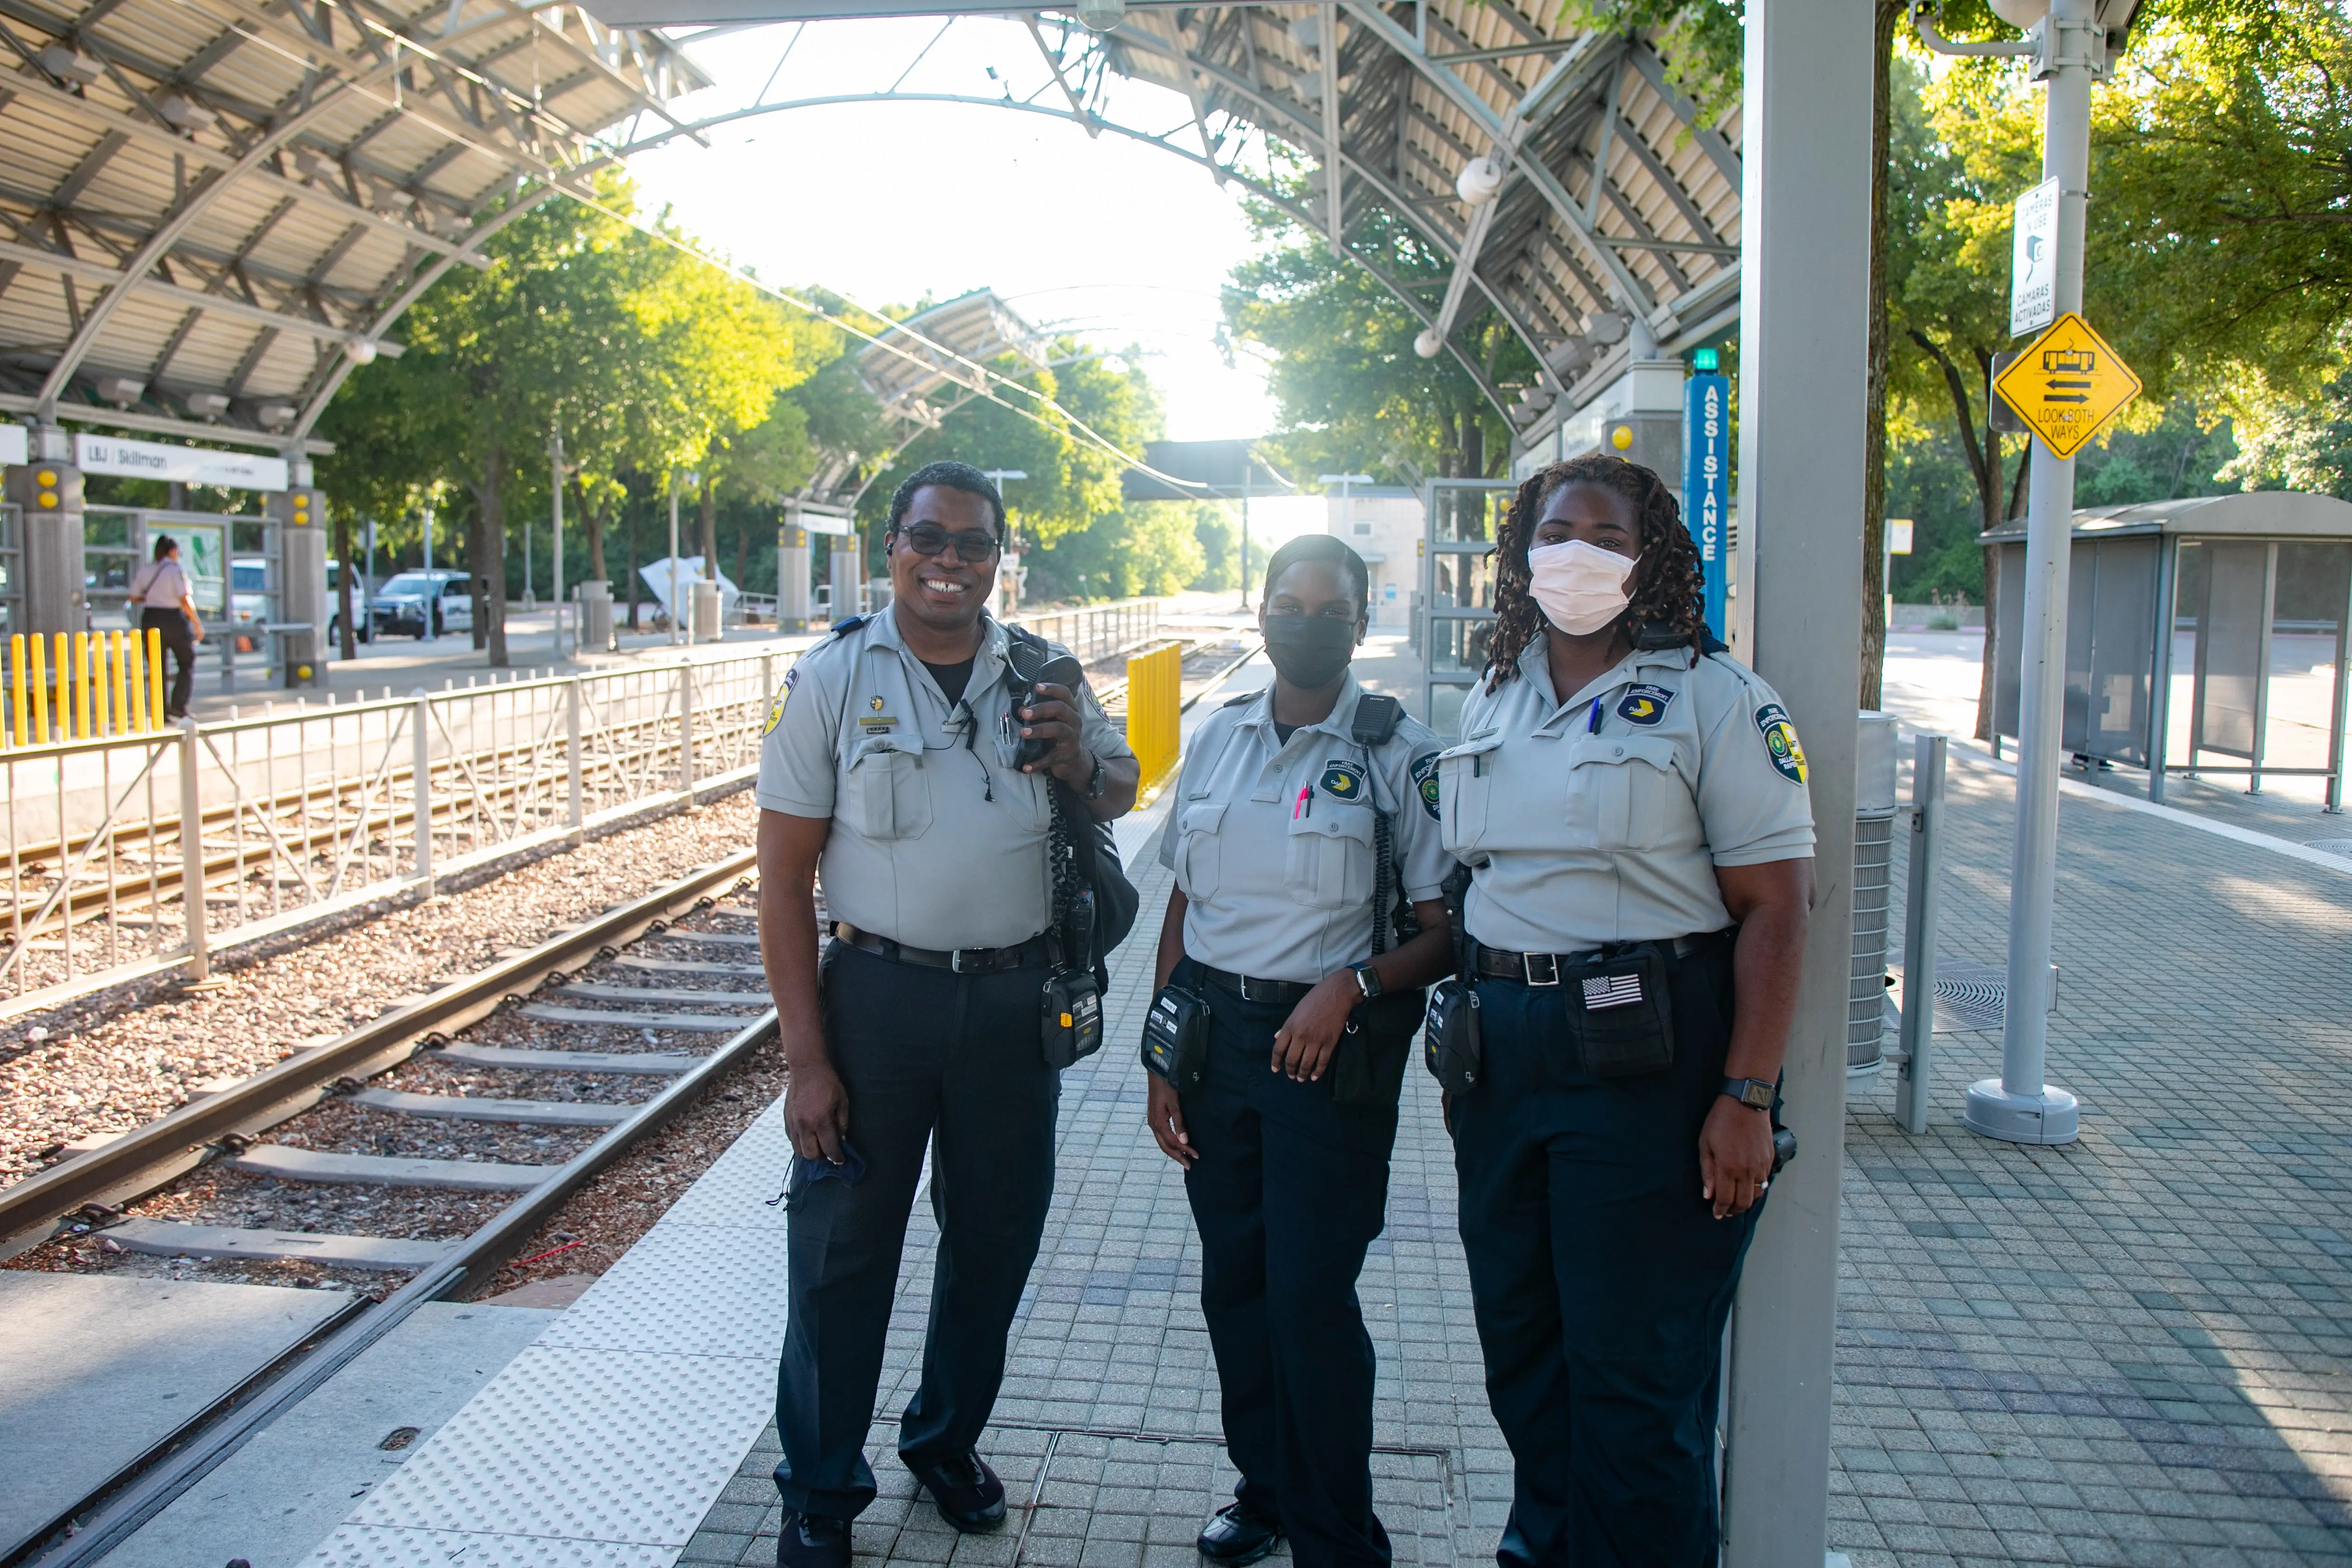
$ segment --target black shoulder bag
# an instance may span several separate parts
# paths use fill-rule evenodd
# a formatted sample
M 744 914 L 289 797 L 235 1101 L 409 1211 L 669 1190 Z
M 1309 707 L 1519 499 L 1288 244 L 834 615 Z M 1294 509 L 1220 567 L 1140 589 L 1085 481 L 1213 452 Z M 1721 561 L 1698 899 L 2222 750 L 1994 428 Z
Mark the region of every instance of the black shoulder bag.
M 1108 984 L 1107 954 L 1130 933 L 1139 909 L 1139 893 L 1124 874 L 1109 823 L 1095 821 L 1075 792 L 1058 777 L 1045 776 L 1052 818 L 1048 845 L 1054 892 L 1049 936 L 1057 956 L 1042 1000 L 1043 1047 L 1048 1064 L 1064 1069 L 1099 1048 L 1102 1035 L 1101 994 Z M 1055 657 L 1045 640 L 1023 628 L 1009 626 L 1008 665 L 1022 685 L 1016 700 L 1040 682 L 1066 685 L 1076 693 L 1084 681 L 1083 669 L 1068 656 Z M 1031 754 L 1025 742 L 1019 763 L 1035 762 L 1043 748 Z

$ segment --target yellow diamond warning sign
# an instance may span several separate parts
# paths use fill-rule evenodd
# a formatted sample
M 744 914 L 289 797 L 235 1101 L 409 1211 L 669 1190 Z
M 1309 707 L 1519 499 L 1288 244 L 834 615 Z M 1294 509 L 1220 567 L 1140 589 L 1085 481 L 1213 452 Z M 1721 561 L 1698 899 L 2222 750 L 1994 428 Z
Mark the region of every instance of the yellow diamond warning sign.
M 2070 458 L 2120 409 L 2142 392 L 2142 382 L 2079 314 L 2064 313 L 2012 361 L 1995 380 L 1994 388 L 2058 458 Z

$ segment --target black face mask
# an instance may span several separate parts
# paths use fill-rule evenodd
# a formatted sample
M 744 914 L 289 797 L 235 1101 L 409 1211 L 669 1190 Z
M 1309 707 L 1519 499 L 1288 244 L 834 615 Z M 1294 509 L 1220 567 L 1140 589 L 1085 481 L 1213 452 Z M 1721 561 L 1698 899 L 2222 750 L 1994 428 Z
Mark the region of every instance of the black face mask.
M 1266 651 L 1278 674 L 1292 686 L 1309 689 L 1323 687 L 1337 679 L 1349 664 L 1356 639 L 1357 623 L 1325 616 L 1268 616 L 1264 623 Z

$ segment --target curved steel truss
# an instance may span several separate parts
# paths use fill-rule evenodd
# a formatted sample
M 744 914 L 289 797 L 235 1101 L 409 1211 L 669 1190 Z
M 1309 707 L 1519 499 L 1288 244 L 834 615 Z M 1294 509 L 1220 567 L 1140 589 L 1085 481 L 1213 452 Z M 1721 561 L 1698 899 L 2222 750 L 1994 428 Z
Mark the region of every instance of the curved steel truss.
M 0 176 L 0 405 L 54 419 L 80 410 L 131 428 L 206 427 L 222 439 L 296 445 L 352 363 L 399 347 L 383 339 L 400 311 L 452 265 L 479 265 L 478 244 L 516 210 L 498 201 L 528 179 L 555 189 L 610 158 L 599 137 L 625 118 L 648 115 L 677 126 L 670 101 L 709 80 L 659 33 L 608 26 L 572 4 L 488 0 L 0 0 L 0 53 L 19 66 L 0 92 L 0 141 L 12 153 Z

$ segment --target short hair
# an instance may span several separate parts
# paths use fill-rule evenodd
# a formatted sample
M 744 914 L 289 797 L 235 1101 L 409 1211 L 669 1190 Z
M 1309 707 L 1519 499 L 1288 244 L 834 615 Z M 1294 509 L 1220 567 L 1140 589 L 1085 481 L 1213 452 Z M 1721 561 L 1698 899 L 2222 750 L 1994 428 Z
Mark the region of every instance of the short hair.
M 923 488 L 940 487 L 957 489 L 983 498 L 990 503 L 997 538 L 1002 544 L 1005 534 L 1005 511 L 1001 494 L 984 473 L 969 464 L 955 460 L 940 460 L 925 464 L 901 482 L 891 494 L 885 537 L 898 531 L 917 492 Z
M 1369 568 L 1360 555 L 1342 540 L 1328 534 L 1299 534 L 1277 548 L 1267 563 L 1263 593 L 1268 595 L 1286 570 L 1303 562 L 1323 563 L 1339 567 L 1352 584 L 1359 604 L 1359 619 L 1369 614 Z
M 168 534 L 159 534 L 156 539 L 152 550 L 152 559 L 158 562 L 162 561 L 167 553 L 177 548 L 177 541 Z

